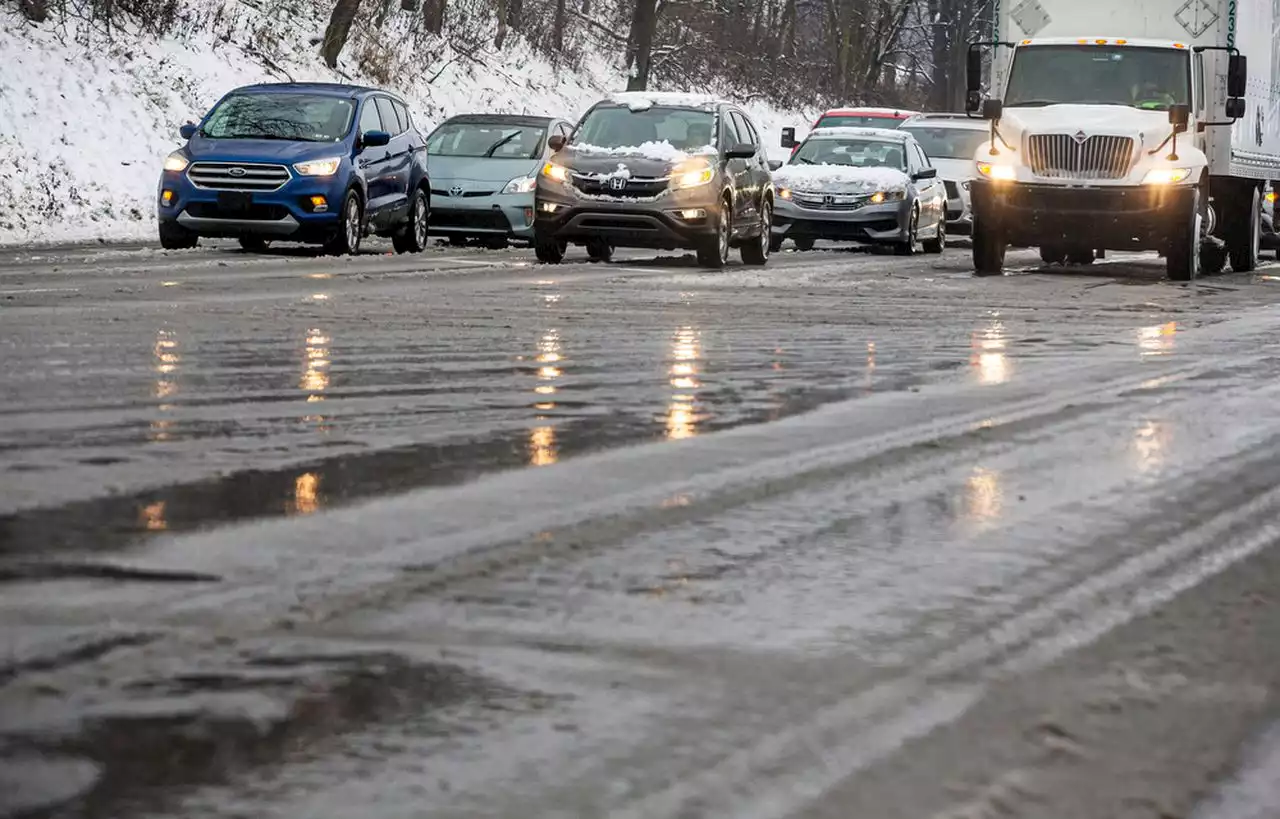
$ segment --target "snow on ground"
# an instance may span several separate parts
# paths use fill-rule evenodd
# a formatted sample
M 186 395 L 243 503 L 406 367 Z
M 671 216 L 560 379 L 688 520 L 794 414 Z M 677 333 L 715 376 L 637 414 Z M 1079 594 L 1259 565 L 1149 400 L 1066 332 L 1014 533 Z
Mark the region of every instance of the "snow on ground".
M 262 10 L 230 0 L 191 0 L 175 32 L 162 38 L 119 31 L 111 38 L 53 23 L 9 25 L 0 30 L 0 209 L 0 244 L 61 241 L 148 239 L 154 237 L 154 189 L 162 157 L 182 144 L 177 132 L 182 123 L 198 119 L 223 93 L 242 84 L 295 80 L 357 82 L 395 88 L 411 102 L 418 126 L 427 132 L 449 116 L 476 111 L 551 114 L 576 118 L 591 104 L 624 86 L 624 75 L 612 57 L 589 53 L 578 70 L 556 65 L 514 37 L 501 52 L 481 50 L 463 55 L 438 42 L 428 58 L 417 52 L 393 19 L 377 39 L 354 35 L 335 72 L 324 66 L 313 43 L 323 32 L 329 6 L 321 0 L 297 0 Z M 758 102 L 745 106 L 761 128 L 772 153 L 778 154 L 781 128 L 810 121 L 813 112 L 784 113 Z

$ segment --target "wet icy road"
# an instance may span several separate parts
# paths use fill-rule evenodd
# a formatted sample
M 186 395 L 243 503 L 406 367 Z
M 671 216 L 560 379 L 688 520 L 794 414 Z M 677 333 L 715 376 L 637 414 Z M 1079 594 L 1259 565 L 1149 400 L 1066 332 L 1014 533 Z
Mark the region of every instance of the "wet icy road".
M 0 706 L 0 800 L 70 805 L 83 816 L 391 817 L 1188 816 L 1228 771 L 1249 769 L 1249 745 L 1278 713 L 1277 493 L 1279 269 L 1179 286 L 1161 282 L 1155 261 L 1113 260 L 1088 271 L 1041 271 L 1028 254 L 1004 280 L 972 279 L 965 249 L 913 260 L 842 252 L 781 255 L 766 270 L 699 271 L 686 261 L 631 255 L 611 265 L 533 266 L 526 255 L 439 250 L 423 257 L 321 258 L 99 248 L 0 255 L 0 618 L 6 635 Z

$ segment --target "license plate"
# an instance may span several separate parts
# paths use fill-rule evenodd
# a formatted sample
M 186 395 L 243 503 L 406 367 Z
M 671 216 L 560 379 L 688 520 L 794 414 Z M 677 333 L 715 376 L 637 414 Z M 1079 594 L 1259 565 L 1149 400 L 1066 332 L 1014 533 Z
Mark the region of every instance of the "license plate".
M 253 203 L 252 194 L 246 192 L 229 191 L 218 193 L 218 204 L 220 209 L 227 211 L 246 211 L 250 209 Z

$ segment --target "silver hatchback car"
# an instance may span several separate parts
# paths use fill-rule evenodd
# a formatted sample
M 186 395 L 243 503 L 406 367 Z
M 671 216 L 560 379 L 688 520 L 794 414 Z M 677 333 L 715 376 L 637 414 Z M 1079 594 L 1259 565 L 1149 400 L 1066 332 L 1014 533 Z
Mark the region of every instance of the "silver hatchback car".
M 566 121 L 548 117 L 494 114 L 471 114 L 452 117 L 441 124 L 427 137 L 428 165 L 431 182 L 429 233 L 447 237 L 455 245 L 477 240 L 492 248 L 505 247 L 511 239 L 533 243 L 534 234 L 534 213 L 537 178 L 550 153 L 548 145 L 552 136 L 567 136 L 574 127 Z

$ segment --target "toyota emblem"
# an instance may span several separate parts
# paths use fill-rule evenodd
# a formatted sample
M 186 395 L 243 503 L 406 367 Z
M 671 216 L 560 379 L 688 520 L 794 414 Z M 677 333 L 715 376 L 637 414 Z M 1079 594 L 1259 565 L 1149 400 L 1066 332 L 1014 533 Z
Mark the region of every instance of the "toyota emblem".
M 450 195 L 454 197 L 458 197 L 463 194 L 463 190 L 460 186 L 454 185 L 456 186 L 451 187 L 449 191 Z
M 247 172 L 244 168 L 240 167 L 230 167 L 227 172 L 230 176 L 239 178 L 245 176 Z
M 610 179 L 609 184 L 610 189 L 617 191 L 623 190 L 626 186 L 627 182 L 625 178 L 621 177 L 614 177 Z

